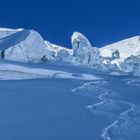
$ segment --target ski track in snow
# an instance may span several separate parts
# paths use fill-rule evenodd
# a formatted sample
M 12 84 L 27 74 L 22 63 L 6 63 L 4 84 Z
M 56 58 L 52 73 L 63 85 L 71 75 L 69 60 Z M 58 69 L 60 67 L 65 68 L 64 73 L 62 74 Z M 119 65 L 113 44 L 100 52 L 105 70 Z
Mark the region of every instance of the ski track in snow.
M 112 128 L 113 130 L 114 126 L 115 128 L 119 128 L 120 123 L 123 123 L 121 125 L 125 124 L 127 121 L 128 120 L 124 120 L 128 118 L 127 117 L 129 114 L 130 113 L 134 111 L 135 105 L 128 102 L 123 101 L 125 102 L 122 103 L 129 105 L 130 107 L 131 108 L 121 113 L 118 119 L 113 122 L 112 124 L 107 127 L 103 129 L 103 132 L 101 136 L 104 140 L 115 140 L 117 139 L 112 137 L 111 139 L 110 132 Z M 123 139 L 118 139 L 121 140 L 125 140 Z
M 110 97 L 111 94 L 114 94 L 112 90 L 111 92 L 108 88 L 104 87 L 108 84 L 107 81 L 100 80 L 96 80 L 94 81 L 85 83 L 82 85 L 76 88 L 72 89 L 72 92 L 79 94 L 80 94 L 81 91 L 87 89 L 92 86 L 93 88 L 93 93 L 94 95 L 94 90 L 95 88 L 101 91 L 97 97 L 99 101 L 99 102 L 96 103 L 92 105 L 87 106 L 88 110 L 89 108 L 91 112 L 96 113 L 101 112 L 95 109 L 98 107 L 100 107 L 103 105 L 112 103 L 115 104 L 115 103 L 124 105 L 128 106 L 126 110 L 122 111 L 116 118 L 113 122 L 113 123 L 108 126 L 105 129 L 104 127 L 101 136 L 101 138 L 104 140 L 131 140 L 133 139 L 133 135 L 137 135 L 136 136 L 135 140 L 139 139 L 140 137 L 137 127 L 135 128 L 136 125 L 139 124 L 138 128 L 140 129 L 140 120 L 137 121 L 135 118 L 136 118 L 138 114 L 138 117 L 140 117 L 140 106 L 136 105 L 126 101 L 121 100 L 120 97 L 118 100 L 118 98 Z M 137 81 L 131 79 L 127 80 L 127 84 L 130 84 L 134 86 L 138 86 L 138 84 L 132 84 Z M 109 115 L 108 112 L 102 110 L 102 111 L 100 114 L 102 113 L 106 115 Z M 107 106 L 110 108 L 111 108 L 111 106 Z M 132 129 L 132 133 L 131 131 Z

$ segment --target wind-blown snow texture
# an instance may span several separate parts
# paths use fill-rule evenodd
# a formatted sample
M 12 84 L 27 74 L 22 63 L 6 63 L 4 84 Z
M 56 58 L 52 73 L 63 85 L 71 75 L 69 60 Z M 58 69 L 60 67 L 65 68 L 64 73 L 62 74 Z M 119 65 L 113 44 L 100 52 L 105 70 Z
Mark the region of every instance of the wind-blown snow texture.
M 140 140 L 140 100 L 139 102 L 140 81 L 139 77 L 140 73 L 139 67 L 140 60 L 139 56 L 140 50 L 139 38 L 138 36 L 100 48 L 93 47 L 88 39 L 80 33 L 76 32 L 71 37 L 72 49 L 68 49 L 51 43 L 48 41 L 44 41 L 40 34 L 33 30 L 0 28 L 0 49 L 1 53 L 0 66 L 0 119 L 0 139 L 5 140 L 41 140 L 59 140 L 57 139 L 66 140 L 133 140 Z M 20 63 L 22 62 L 29 62 L 27 63 Z

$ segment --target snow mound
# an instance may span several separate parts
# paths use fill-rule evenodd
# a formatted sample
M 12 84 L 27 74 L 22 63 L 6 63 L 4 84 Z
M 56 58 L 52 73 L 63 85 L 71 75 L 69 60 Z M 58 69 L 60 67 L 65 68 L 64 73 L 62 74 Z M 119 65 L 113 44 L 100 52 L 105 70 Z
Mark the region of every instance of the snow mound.
M 90 74 L 82 73 L 81 74 L 77 73 L 68 72 L 60 70 L 56 70 L 43 68 L 39 68 L 37 67 L 33 68 L 28 65 L 29 66 L 24 66 L 11 63 L 12 62 L 8 63 L 4 62 L 0 62 L 0 80 L 18 80 L 40 78 L 55 78 L 70 79 L 74 79 L 87 81 L 94 80 L 98 80 L 101 78 Z M 78 75 L 80 76 L 77 76 Z
M 43 39 L 39 33 L 33 30 L 22 30 L 4 38 L 0 39 L 0 44 L 1 58 L 14 61 L 27 62 L 37 62 L 48 61 L 51 59 L 52 59 L 51 53 L 47 50 L 46 49 L 46 44 L 45 44 Z
M 135 56 L 130 56 L 132 57 L 129 57 L 125 59 L 119 64 L 120 70 L 126 73 L 133 73 L 135 75 L 139 75 L 140 73 L 140 58 L 139 58 Z

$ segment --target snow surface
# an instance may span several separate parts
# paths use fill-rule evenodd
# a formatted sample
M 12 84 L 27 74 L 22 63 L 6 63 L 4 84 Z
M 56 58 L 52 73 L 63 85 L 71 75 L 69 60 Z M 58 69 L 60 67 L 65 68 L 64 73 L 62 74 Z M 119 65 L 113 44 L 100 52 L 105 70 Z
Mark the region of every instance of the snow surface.
M 113 48 L 109 49 L 104 49 L 101 51 L 99 52 L 101 52 L 101 56 L 102 56 L 111 60 L 118 59 L 120 58 L 120 54 L 118 50 L 116 49 L 111 49 Z
M 52 51 L 52 56 L 56 57 L 55 58 L 55 59 L 60 60 L 66 61 L 71 60 L 71 57 L 73 53 L 72 49 L 70 49 L 57 45 L 54 44 L 47 41 L 45 41 L 46 47 L 46 49 L 50 51 L 51 53 Z
M 139 100 L 140 80 L 138 77 L 134 77 L 129 75 L 123 76 L 113 72 L 111 76 L 105 73 L 86 68 L 81 66 L 73 66 L 73 65 L 61 62 L 57 63 L 52 62 L 47 64 L 16 63 L 16 62 L 1 61 L 0 64 L 0 112 L 1 112 L 0 119 L 0 139 L 21 140 L 32 140 L 30 139 L 39 140 L 37 139 L 46 140 L 54 140 L 58 139 L 77 140 L 77 139 L 84 140 L 86 139 L 91 140 L 130 140 L 134 139 L 139 140 L 140 136 L 139 132 L 140 128 L 140 104 Z
M 120 53 L 120 57 L 122 58 L 126 58 L 131 56 L 132 55 L 139 55 L 140 51 L 139 53 L 140 49 L 140 36 L 137 36 L 130 38 L 114 43 L 113 44 L 102 47 L 100 49 L 101 53 L 103 50 L 103 52 L 107 49 L 117 49 Z
M 100 78 L 93 75 L 84 73 L 81 74 L 71 73 L 59 70 L 46 69 L 42 68 L 43 69 L 39 68 L 31 68 L 28 66 L 23 66 L 15 64 L 12 64 L 0 62 L 0 80 L 12 80 L 10 79 L 19 80 L 26 79 L 43 78 L 62 78 L 71 79 L 88 80 L 97 80 Z
M 24 30 L 23 28 L 15 29 L 4 28 L 0 28 L 0 39 L 10 35 L 17 32 Z
M 139 99 L 140 83 L 140 37 L 138 36 L 134 37 L 100 48 L 93 47 L 89 40 L 82 34 L 78 32 L 74 32 L 71 38 L 72 49 L 68 49 L 64 47 L 54 44 L 44 40 L 39 33 L 33 30 L 0 28 L 0 82 L 0 139 L 5 140 L 59 140 L 126 140 L 140 140 L 140 103 Z
M 9 31 L 13 32 L 11 31 L 15 32 L 18 31 L 16 32 L 24 30 L 23 28 L 14 29 L 6 28 L 0 28 L 0 32 L 5 32 Z

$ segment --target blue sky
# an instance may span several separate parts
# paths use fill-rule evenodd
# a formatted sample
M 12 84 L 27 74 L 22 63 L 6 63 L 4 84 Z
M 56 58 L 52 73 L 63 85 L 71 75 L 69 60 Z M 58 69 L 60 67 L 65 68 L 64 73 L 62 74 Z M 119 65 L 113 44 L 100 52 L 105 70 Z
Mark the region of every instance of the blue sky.
M 35 0 L 23 0 L 14 0 L 10 1 L 1 1 L 0 8 L 0 26 L 5 27 L 16 28 L 21 27 L 25 28 L 34 29 L 40 32 L 44 38 L 54 43 L 68 47 L 71 47 L 70 40 L 71 35 L 74 31 L 78 31 L 86 35 L 93 45 L 94 46 L 100 47 L 104 45 L 112 43 L 119 40 L 140 34 L 140 1 L 136 0 L 131 1 L 127 0 L 69 0 L 71 1 L 65 0 Z

